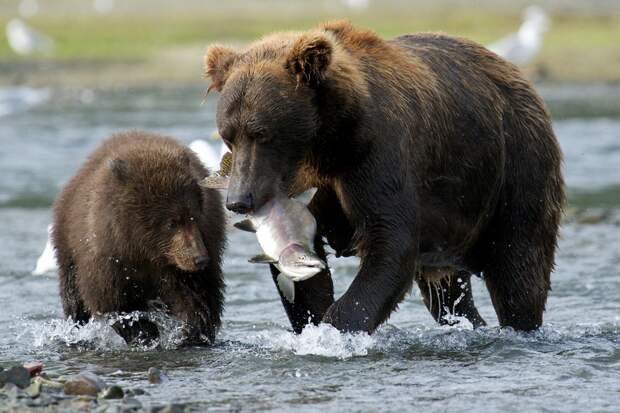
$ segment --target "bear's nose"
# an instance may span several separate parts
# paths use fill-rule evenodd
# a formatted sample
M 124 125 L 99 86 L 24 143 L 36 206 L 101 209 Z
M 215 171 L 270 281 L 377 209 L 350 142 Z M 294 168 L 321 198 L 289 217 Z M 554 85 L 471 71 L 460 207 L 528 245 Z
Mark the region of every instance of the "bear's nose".
M 208 257 L 205 255 L 201 255 L 194 258 L 194 263 L 196 267 L 200 270 L 204 269 L 206 266 L 208 262 Z
M 230 199 L 230 197 L 227 199 L 226 208 L 236 213 L 241 214 L 247 214 L 252 212 L 254 206 L 253 203 L 253 198 L 251 194 L 246 195 Z

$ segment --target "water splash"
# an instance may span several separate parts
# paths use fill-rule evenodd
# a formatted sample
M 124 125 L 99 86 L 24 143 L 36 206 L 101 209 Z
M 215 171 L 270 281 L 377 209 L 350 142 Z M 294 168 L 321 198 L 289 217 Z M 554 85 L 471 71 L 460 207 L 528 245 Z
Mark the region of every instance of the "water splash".
M 70 318 L 65 320 L 52 320 L 47 322 L 42 326 L 39 324 L 31 325 L 26 328 L 25 333 L 32 335 L 34 348 L 42 348 L 51 344 L 62 345 L 80 350 L 90 349 L 99 350 L 120 350 L 128 348 L 123 339 L 117 335 L 110 325 L 106 320 L 92 320 L 84 326 L 80 326 Z
M 464 323 L 459 326 L 429 326 L 401 329 L 389 324 L 383 325 L 371 336 L 365 333 L 342 333 L 330 325 L 325 324 L 306 326 L 300 335 L 289 331 L 263 332 L 247 337 L 243 341 L 252 346 L 260 348 L 272 356 L 277 352 L 290 352 L 296 355 L 313 355 L 341 359 L 347 359 L 353 357 L 366 356 L 372 353 L 394 354 L 410 350 L 419 351 L 423 353 L 446 353 L 474 351 L 490 347 L 495 348 L 509 347 L 514 348 L 533 349 L 567 343 L 578 343 L 592 336 L 618 335 L 617 323 L 605 323 L 599 326 L 572 326 L 565 328 L 557 328 L 552 325 L 547 325 L 533 332 L 524 332 L 516 331 L 511 328 L 483 327 L 473 330 L 470 324 Z
M 251 338 L 254 343 L 262 347 L 266 347 L 272 351 L 290 351 L 297 355 L 315 355 L 341 359 L 345 359 L 357 356 L 366 356 L 376 343 L 375 338 L 365 333 L 342 333 L 332 326 L 327 324 L 321 324 L 317 326 L 309 325 L 304 328 L 301 334 L 297 334 L 283 331 L 275 333 L 261 333 Z
M 48 321 L 43 324 L 33 322 L 26 324 L 21 337 L 30 336 L 34 347 L 39 348 L 47 347 L 51 344 L 64 346 L 82 350 L 114 351 L 127 350 L 128 346 L 112 327 L 113 324 L 121 320 L 130 321 L 142 318 L 154 322 L 158 327 L 161 336 L 153 346 L 131 346 L 132 351 L 146 351 L 158 349 L 176 349 L 182 344 L 182 336 L 183 324 L 177 319 L 161 312 L 140 312 L 136 311 L 128 314 L 109 314 L 101 318 L 94 318 L 84 325 L 80 325 L 69 318 L 65 320 L 57 319 Z

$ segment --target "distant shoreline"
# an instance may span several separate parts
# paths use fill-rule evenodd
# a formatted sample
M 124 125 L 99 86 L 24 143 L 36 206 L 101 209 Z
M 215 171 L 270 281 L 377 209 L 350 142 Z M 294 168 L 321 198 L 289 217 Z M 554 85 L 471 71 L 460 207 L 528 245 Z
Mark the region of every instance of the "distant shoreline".
M 170 68 L 165 57 L 142 59 L 66 59 L 50 60 L 22 59 L 14 61 L 0 60 L 0 86 L 23 85 L 38 87 L 48 86 L 61 87 L 80 87 L 99 88 L 122 87 L 160 86 L 170 83 L 182 84 L 204 82 L 201 63 L 202 51 L 197 49 L 194 55 L 188 55 L 187 50 L 175 54 L 175 68 Z M 578 76 L 565 76 L 550 71 L 546 65 L 540 64 L 522 69 L 526 76 L 536 83 L 552 85 L 606 85 L 615 86 L 620 85 L 620 63 L 618 67 L 617 76 L 602 76 L 600 72 L 584 73 Z
M 202 75 L 202 57 L 208 45 L 214 42 L 236 45 L 244 44 L 274 31 L 307 29 L 327 20 L 347 18 L 357 25 L 371 29 L 386 38 L 421 31 L 436 31 L 469 38 L 483 44 L 489 44 L 516 31 L 521 23 L 520 11 L 515 9 L 485 8 L 460 6 L 423 9 L 415 2 L 389 6 L 392 2 L 382 3 L 363 11 L 353 11 L 340 8 L 308 7 L 308 3 L 292 4 L 285 8 L 268 1 L 262 8 L 242 13 L 235 9 L 218 10 L 204 6 L 191 10 L 169 10 L 164 7 L 153 9 L 146 13 L 141 9 L 121 11 L 105 15 L 60 13 L 39 14 L 25 20 L 30 25 L 55 40 L 54 56 L 19 57 L 9 48 L 4 29 L 12 14 L 1 14 L 0 22 L 0 85 L 13 84 L 100 87 L 114 86 L 155 85 L 165 82 L 199 82 Z M 542 50 L 531 65 L 523 70 L 533 79 L 547 83 L 620 83 L 620 12 L 580 14 L 570 9 L 551 11 L 551 27 L 545 38 Z

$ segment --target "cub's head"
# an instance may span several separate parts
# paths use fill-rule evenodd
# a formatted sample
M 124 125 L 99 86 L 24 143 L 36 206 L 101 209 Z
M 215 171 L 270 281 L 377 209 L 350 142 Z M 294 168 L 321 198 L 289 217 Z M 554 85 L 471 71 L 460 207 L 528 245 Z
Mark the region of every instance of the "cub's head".
M 205 215 L 206 195 L 198 185 L 198 181 L 205 173 L 197 159 L 193 159 L 189 154 L 165 148 L 147 148 L 143 150 L 130 152 L 111 159 L 108 163 L 109 174 L 114 183 L 114 190 L 110 195 L 108 201 L 112 211 L 108 230 L 112 231 L 121 254 L 135 260 L 148 260 L 157 265 L 171 265 L 188 272 L 194 272 L 205 268 L 211 258 L 207 248 L 207 234 L 209 230 Z M 219 216 L 218 211 L 212 211 Z
M 205 70 L 212 83 L 209 89 L 221 92 L 217 110 L 217 125 L 221 136 L 232 151 L 233 163 L 226 204 L 227 208 L 238 213 L 247 213 L 259 208 L 278 192 L 288 193 L 302 190 L 309 185 L 307 176 L 316 174 L 308 171 L 319 169 L 316 163 L 339 144 L 335 138 L 353 116 L 361 98 L 367 94 L 366 82 L 358 68 L 359 62 L 343 46 L 332 31 L 323 28 L 304 33 L 278 33 L 252 44 L 243 52 L 216 45 L 209 48 L 205 57 Z

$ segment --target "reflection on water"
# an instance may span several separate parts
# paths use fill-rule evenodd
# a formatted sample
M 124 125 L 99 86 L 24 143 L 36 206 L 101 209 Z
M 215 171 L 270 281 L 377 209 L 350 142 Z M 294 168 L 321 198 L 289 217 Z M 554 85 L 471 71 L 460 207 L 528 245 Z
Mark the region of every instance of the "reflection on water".
M 490 299 L 480 279 L 473 280 L 476 303 L 490 326 L 475 331 L 465 327 L 439 327 L 433 322 L 415 290 L 386 324 L 374 335 L 339 333 L 329 326 L 310 327 L 298 336 L 292 334 L 268 272 L 246 262 L 259 248 L 252 234 L 232 231 L 225 259 L 227 290 L 224 326 L 213 348 L 176 348 L 177 324 L 166 317 L 158 321 L 165 329 L 163 349 L 128 349 L 104 319 L 81 329 L 62 319 L 56 277 L 34 277 L 29 274 L 45 242 L 50 206 L 57 191 L 100 140 L 115 131 L 139 127 L 174 136 L 186 143 L 199 139 L 209 140 L 214 127 L 214 96 L 201 106 L 202 90 L 197 88 L 97 91 L 51 90 L 48 101 L 1 118 L 0 127 L 0 329 L 0 366 L 32 360 L 43 360 L 47 371 L 64 374 L 88 369 L 121 386 L 145 388 L 149 394 L 138 397 L 145 404 L 180 401 L 197 410 L 288 410 L 303 411 L 398 410 L 415 405 L 417 409 L 447 410 L 516 411 L 526 402 L 529 410 L 616 411 L 620 360 L 620 252 L 617 236 L 620 225 L 620 117 L 593 117 L 589 110 L 600 103 L 590 103 L 580 117 L 575 102 L 563 102 L 564 90 L 542 88 L 557 116 L 554 126 L 565 153 L 565 173 L 573 205 L 587 210 L 573 212 L 564 225 L 544 329 L 527 334 L 498 329 Z M 337 294 L 343 293 L 357 270 L 358 260 L 330 258 Z M 146 382 L 146 370 L 153 365 L 167 371 L 170 381 L 154 387 Z

